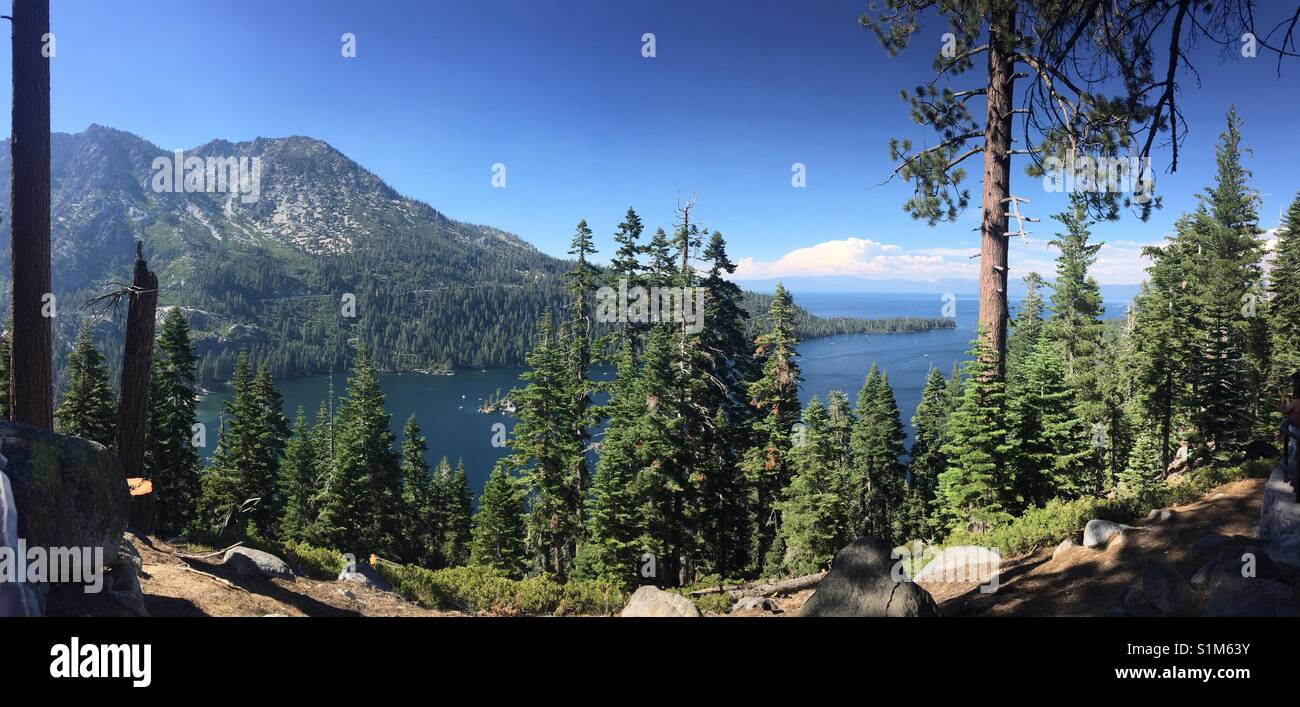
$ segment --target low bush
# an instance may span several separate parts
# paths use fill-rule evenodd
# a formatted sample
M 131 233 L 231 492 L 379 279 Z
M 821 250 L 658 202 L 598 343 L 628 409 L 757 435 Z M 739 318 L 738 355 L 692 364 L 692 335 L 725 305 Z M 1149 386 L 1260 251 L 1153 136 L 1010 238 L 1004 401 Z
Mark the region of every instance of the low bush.
M 409 565 L 399 565 L 380 562 L 378 570 L 397 592 L 409 600 L 434 608 L 511 615 L 566 615 L 571 614 L 608 615 L 620 611 L 627 597 L 614 583 L 597 580 L 577 579 L 561 584 L 548 575 L 537 575 L 517 581 L 496 570 L 477 566 L 457 567 L 435 570 Z
M 332 580 L 336 579 L 344 567 L 345 561 L 342 552 L 313 546 L 292 540 L 288 540 L 282 545 L 281 549 L 284 559 L 308 577 L 320 580 Z

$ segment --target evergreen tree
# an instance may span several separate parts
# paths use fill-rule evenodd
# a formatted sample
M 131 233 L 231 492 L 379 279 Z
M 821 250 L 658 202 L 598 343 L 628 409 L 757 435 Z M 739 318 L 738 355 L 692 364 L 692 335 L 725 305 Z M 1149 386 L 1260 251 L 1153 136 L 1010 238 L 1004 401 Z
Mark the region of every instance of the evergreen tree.
M 443 532 L 444 542 L 443 555 L 448 566 L 459 566 L 467 564 L 470 556 L 473 503 L 472 493 L 463 461 L 459 460 L 449 477 L 442 482 L 443 487 L 441 497 L 445 505 Z
M 279 536 L 278 522 L 283 512 L 283 499 L 280 493 L 278 471 L 286 442 L 291 432 L 289 420 L 283 413 L 283 403 L 281 395 L 276 389 L 268 366 L 262 365 L 258 370 L 253 382 L 252 392 L 256 407 L 256 462 L 257 474 L 250 478 L 256 483 L 252 490 L 263 499 L 252 514 L 257 528 L 264 538 L 271 539 Z
M 401 472 L 398 458 L 394 451 L 389 415 L 385 412 L 384 398 L 366 349 L 359 346 L 345 397 L 339 410 L 335 431 L 333 466 L 328 478 L 314 535 L 328 546 L 359 555 L 392 553 L 395 549 L 401 521 Z
M 196 402 L 196 357 L 190 338 L 188 325 L 179 307 L 173 307 L 164 318 L 154 350 L 146 443 L 145 467 L 154 482 L 156 532 L 165 537 L 185 532 L 194 521 L 201 492 L 198 451 L 192 441 Z
M 439 567 L 445 564 L 442 554 L 443 511 L 440 496 L 442 476 L 450 476 L 450 468 L 445 456 L 440 462 L 437 475 L 431 478 L 426 458 L 427 444 L 413 413 L 404 424 L 401 443 L 402 509 L 401 555 L 407 561 L 426 567 Z
M 10 334 L 11 324 L 0 334 L 0 420 L 10 420 L 10 359 L 11 345 Z
M 319 477 L 313 434 L 304 411 L 300 406 L 296 412 L 292 434 L 286 445 L 279 471 L 279 482 L 284 511 L 280 524 L 281 535 L 286 539 L 305 540 L 307 531 L 315 521 L 315 496 L 318 491 Z
M 837 552 L 850 540 L 842 477 L 836 466 L 837 453 L 827 410 L 816 396 L 803 411 L 801 426 L 796 436 L 797 442 L 790 453 L 793 478 L 782 494 L 783 499 L 777 504 L 782 520 L 779 546 L 783 551 L 780 561 L 768 566 L 769 574 L 803 575 L 824 569 Z
M 947 458 L 943 451 L 949 405 L 947 383 L 939 369 L 932 368 L 922 391 L 921 399 L 911 420 L 914 436 L 908 467 L 908 489 L 902 513 L 906 538 L 933 539 L 940 529 L 934 518 L 939 477 L 947 467 Z M 1018 334 L 1013 329 L 1012 342 Z
M 850 521 L 855 536 L 871 535 L 892 543 L 900 538 L 901 530 L 895 516 L 902 499 L 905 480 L 905 471 L 900 459 L 904 451 L 903 443 L 905 436 L 895 398 L 886 376 L 873 364 L 858 396 L 856 413 L 857 420 L 852 433 L 850 445 L 853 459 L 850 492 L 853 498 Z
M 114 436 L 116 409 L 112 390 L 108 384 L 103 358 L 94 345 L 89 329 L 83 326 L 79 333 L 73 350 L 67 360 L 67 387 L 63 400 L 55 411 L 57 420 L 57 431 L 62 434 L 81 437 L 112 448 L 114 444 Z
M 503 465 L 498 465 L 489 476 L 480 499 L 478 511 L 473 518 L 471 562 L 477 565 L 491 567 L 517 578 L 523 575 L 528 566 L 527 553 L 524 544 L 525 528 L 523 498 L 516 481 L 509 476 Z
M 1055 497 L 1076 497 L 1098 490 L 1091 459 L 1095 456 L 1086 428 L 1074 409 L 1074 393 L 1066 383 L 1065 363 L 1059 349 L 1050 342 L 1043 339 L 1024 362 L 1018 394 L 1009 401 L 1009 415 L 1012 435 L 1011 475 L 1016 485 L 1014 496 L 1027 505 L 1040 506 Z M 1015 507 L 1006 507 L 1011 511 L 1020 511 Z
M 948 467 L 939 477 L 939 498 L 942 521 L 946 527 L 983 532 L 1010 519 L 1009 509 L 1020 505 L 1014 493 L 1014 480 L 1010 477 L 1007 461 L 1011 448 L 1005 423 L 1006 398 L 1004 381 L 997 371 L 997 358 L 984 336 L 977 336 L 963 375 L 963 389 L 959 404 L 949 417 L 944 452 L 948 458 Z
M 798 384 L 801 379 L 795 351 L 797 343 L 792 324 L 792 297 L 778 282 L 769 314 L 769 330 L 756 339 L 756 358 L 762 362 L 762 375 L 748 387 L 750 404 L 758 413 L 754 424 L 755 444 L 745 452 L 742 466 L 755 490 L 754 507 L 757 526 L 755 557 L 780 563 L 780 556 L 773 558 L 769 553 L 780 526 L 779 512 L 775 505 L 780 492 L 789 482 L 791 475 L 789 456 L 792 429 L 799 418 Z
M 1285 390 L 1289 377 L 1300 369 L 1300 193 L 1290 206 L 1277 234 L 1276 254 L 1270 271 L 1269 292 L 1270 331 L 1273 375 L 1271 394 L 1278 388 Z
M 1043 315 L 1044 304 L 1039 291 L 1043 285 L 1042 278 L 1035 272 L 1030 272 L 1023 280 L 1027 290 L 1027 294 L 1017 307 L 1016 315 L 1010 324 L 1007 358 L 1007 386 L 1010 394 L 1014 394 L 1023 363 L 1030 355 L 1042 337 L 1044 328 Z
M 638 574 L 638 560 L 643 551 L 643 496 L 639 487 L 639 440 L 635 435 L 637 423 L 646 409 L 646 397 L 641 387 L 631 346 L 620 350 L 616 375 L 606 409 L 609 419 L 599 451 L 588 524 L 589 539 L 584 552 L 587 574 L 620 582 L 627 586 L 634 584 Z

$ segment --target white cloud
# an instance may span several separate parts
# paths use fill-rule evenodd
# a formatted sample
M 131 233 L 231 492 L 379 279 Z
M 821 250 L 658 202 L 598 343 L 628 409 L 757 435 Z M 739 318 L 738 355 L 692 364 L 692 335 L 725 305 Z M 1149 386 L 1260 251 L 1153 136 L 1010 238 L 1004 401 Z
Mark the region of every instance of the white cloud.
M 792 250 L 774 261 L 762 261 L 749 257 L 740 259 L 735 277 L 744 280 L 790 277 L 851 276 L 867 279 L 899 279 L 931 282 L 947 278 L 975 280 L 978 276 L 978 247 L 956 248 L 951 247 L 911 248 L 851 236 L 845 239 L 824 241 L 811 246 Z M 1103 243 L 1091 272 L 1101 285 L 1138 284 L 1146 279 L 1145 269 L 1151 262 L 1142 255 L 1142 247 L 1160 242 L 1114 241 Z M 1032 270 L 1051 280 L 1054 274 L 1057 249 L 1049 245 L 1047 237 L 1032 237 L 1028 243 L 1018 238 L 1012 241 L 1010 259 L 1012 279 L 1017 280 Z

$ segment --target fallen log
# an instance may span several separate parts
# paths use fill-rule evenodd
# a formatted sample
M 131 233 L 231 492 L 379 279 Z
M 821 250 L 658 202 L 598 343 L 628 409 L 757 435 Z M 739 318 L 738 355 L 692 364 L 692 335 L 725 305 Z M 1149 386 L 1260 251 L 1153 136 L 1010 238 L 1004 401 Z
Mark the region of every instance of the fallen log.
M 827 573 L 823 572 L 771 582 L 754 582 L 726 587 L 716 587 L 692 591 L 691 596 L 698 596 L 721 593 L 726 593 L 730 598 L 735 599 L 751 596 L 783 596 L 816 586 Z

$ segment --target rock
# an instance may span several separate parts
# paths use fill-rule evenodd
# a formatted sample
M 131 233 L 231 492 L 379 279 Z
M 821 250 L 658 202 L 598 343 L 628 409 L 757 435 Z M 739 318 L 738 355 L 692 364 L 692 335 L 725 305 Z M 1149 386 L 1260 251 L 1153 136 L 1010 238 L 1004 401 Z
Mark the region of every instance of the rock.
M 1148 559 L 1143 568 L 1142 577 L 1142 595 L 1161 613 L 1167 615 L 1180 615 L 1189 613 L 1195 602 L 1195 595 L 1189 583 L 1180 574 L 1167 564 Z
M 901 570 L 895 572 L 891 547 L 884 541 L 867 536 L 858 539 L 838 552 L 833 561 L 830 569 L 800 612 L 800 616 L 852 616 L 875 617 L 938 616 L 938 609 L 931 595 L 922 587 L 906 579 Z
M 730 608 L 729 613 L 734 613 L 739 611 L 752 610 L 771 612 L 777 611 L 776 605 L 770 598 L 764 597 L 742 597 Z
M 7 582 L 0 582 L 0 618 L 39 616 L 43 613 L 39 596 L 27 583 Z M 17 528 L 17 513 L 14 501 L 14 494 L 7 475 L 0 470 L 0 548 L 16 555 L 19 536 Z
M 984 546 L 971 546 L 954 546 L 943 549 L 938 555 L 913 576 L 912 580 L 917 582 L 976 584 L 996 583 L 1000 570 L 1000 553 Z
M 342 581 L 354 583 L 380 591 L 391 591 L 390 586 L 374 568 L 367 564 L 361 564 L 351 570 L 345 568 L 338 577 L 338 581 Z
M 1278 575 L 1276 567 L 1264 547 L 1249 541 L 1229 543 L 1217 551 L 1192 577 L 1191 584 L 1196 587 L 1212 587 L 1220 581 L 1242 579 L 1243 573 L 1253 566 L 1253 577 L 1260 579 L 1276 579 Z
M 1268 579 L 1246 579 L 1238 577 L 1220 581 L 1212 587 L 1206 602 L 1206 615 L 1213 617 L 1294 617 L 1298 615 L 1295 594 L 1286 584 Z
M 238 576 L 261 576 L 269 578 L 274 577 L 285 579 L 292 579 L 294 575 L 288 565 L 281 559 L 267 552 L 244 547 L 235 547 L 227 551 L 223 557 L 223 564 L 232 568 Z
M 1288 534 L 1268 544 L 1265 549 L 1270 559 L 1275 563 L 1288 565 L 1292 567 L 1300 568 L 1300 535 L 1294 534 Z
M 279 613 L 269 613 L 262 616 L 265 618 L 289 618 L 287 614 Z
M 1172 520 L 1177 513 L 1171 509 L 1166 508 L 1164 509 L 1154 509 L 1149 512 L 1145 518 L 1144 521 L 1150 524 L 1166 523 Z
M 121 464 L 117 457 L 101 445 L 84 439 L 62 435 L 19 423 L 0 421 L 0 452 L 7 460 L 4 470 L 11 482 L 17 514 L 17 530 L 28 546 L 82 548 L 102 551 L 104 565 L 112 565 L 116 560 L 123 533 L 128 525 L 129 491 Z
M 1276 540 L 1290 534 L 1300 534 L 1300 503 L 1297 504 L 1294 487 L 1283 479 L 1283 469 L 1279 466 L 1274 469 L 1265 485 L 1265 490 L 1257 536 L 1265 542 Z
M 1068 538 L 1059 543 L 1058 545 L 1053 551 L 1051 558 L 1052 560 L 1056 560 L 1064 553 L 1071 549 L 1079 546 L 1077 542 L 1072 538 Z
M 1083 548 L 1104 548 L 1114 537 L 1141 530 L 1141 529 L 1111 521 L 1093 519 L 1086 524 L 1083 537 Z
M 1210 534 L 1202 537 L 1194 544 L 1191 551 L 1193 558 L 1198 559 L 1208 556 L 1220 550 L 1234 540 L 1227 536 L 1216 534 Z
M 701 613 L 691 600 L 684 596 L 662 590 L 652 585 L 645 585 L 638 588 L 620 614 L 623 617 L 700 617 Z
M 337 590 L 339 595 L 351 601 L 357 601 L 357 597 L 355 593 L 350 590 L 343 588 Z
M 1140 588 L 1132 586 L 1126 594 L 1122 608 L 1114 613 L 1124 616 L 1133 617 L 1155 617 L 1161 614 L 1160 610 L 1154 605 Z

